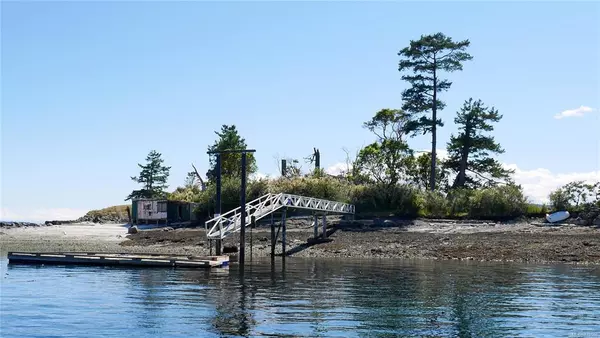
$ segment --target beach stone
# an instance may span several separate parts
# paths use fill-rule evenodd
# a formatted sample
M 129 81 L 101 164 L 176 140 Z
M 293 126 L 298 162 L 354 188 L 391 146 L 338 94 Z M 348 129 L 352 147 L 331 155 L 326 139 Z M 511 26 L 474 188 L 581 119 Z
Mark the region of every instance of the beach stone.
M 140 231 L 139 230 L 137 226 L 133 226 L 129 228 L 128 231 L 129 234 L 136 234 Z

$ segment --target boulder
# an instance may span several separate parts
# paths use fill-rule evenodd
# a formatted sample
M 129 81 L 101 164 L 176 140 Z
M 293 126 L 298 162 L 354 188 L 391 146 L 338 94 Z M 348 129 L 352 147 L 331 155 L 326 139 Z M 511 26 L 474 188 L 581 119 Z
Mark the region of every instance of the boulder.
M 136 234 L 140 231 L 139 230 L 137 226 L 133 226 L 129 228 L 128 231 L 129 234 Z

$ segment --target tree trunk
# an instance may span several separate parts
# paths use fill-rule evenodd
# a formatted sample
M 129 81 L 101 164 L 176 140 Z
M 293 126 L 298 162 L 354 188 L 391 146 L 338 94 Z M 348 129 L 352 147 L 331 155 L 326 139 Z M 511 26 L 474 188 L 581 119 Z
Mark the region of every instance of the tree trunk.
M 430 184 L 431 191 L 435 191 L 436 165 L 436 137 L 437 139 L 436 130 L 437 108 L 437 92 L 436 63 L 436 59 L 434 55 L 433 81 L 433 94 L 432 117 L 432 144 L 431 161 Z
M 462 150 L 461 152 L 461 156 L 459 164 L 459 171 L 453 185 L 453 188 L 464 187 L 466 183 L 466 172 L 468 164 L 468 158 L 470 150 L 470 142 L 471 144 L 470 131 L 472 129 L 466 126 L 465 131 L 465 137 Z
M 468 151 L 465 149 L 468 147 L 464 147 L 463 153 L 462 153 L 459 165 L 459 171 L 455 180 L 453 187 L 456 188 L 460 187 L 464 187 L 464 186 L 466 182 L 466 171 L 467 167 Z

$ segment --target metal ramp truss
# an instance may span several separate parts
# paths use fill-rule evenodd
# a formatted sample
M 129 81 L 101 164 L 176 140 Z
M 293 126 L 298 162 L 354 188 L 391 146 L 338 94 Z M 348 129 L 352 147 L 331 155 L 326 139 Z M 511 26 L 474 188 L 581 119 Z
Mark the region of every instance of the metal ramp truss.
M 309 210 L 321 213 L 354 214 L 355 209 L 354 205 L 321 199 L 289 194 L 279 193 L 281 194 L 267 194 L 249 202 L 246 205 L 246 215 L 245 226 L 251 225 L 252 216 L 254 216 L 256 221 L 282 208 L 286 207 Z M 240 231 L 241 227 L 241 207 L 239 207 L 205 222 L 208 230 L 207 237 L 210 239 L 222 239 L 231 234 Z

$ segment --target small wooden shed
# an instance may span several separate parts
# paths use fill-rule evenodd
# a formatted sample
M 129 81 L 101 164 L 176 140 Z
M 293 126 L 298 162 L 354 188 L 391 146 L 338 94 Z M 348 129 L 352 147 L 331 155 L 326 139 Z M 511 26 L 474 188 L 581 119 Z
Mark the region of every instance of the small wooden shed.
M 192 223 L 198 221 L 198 217 L 196 210 L 199 204 L 195 203 L 162 199 L 147 199 L 145 198 L 132 200 L 132 224 L 163 224 L 186 223 Z

